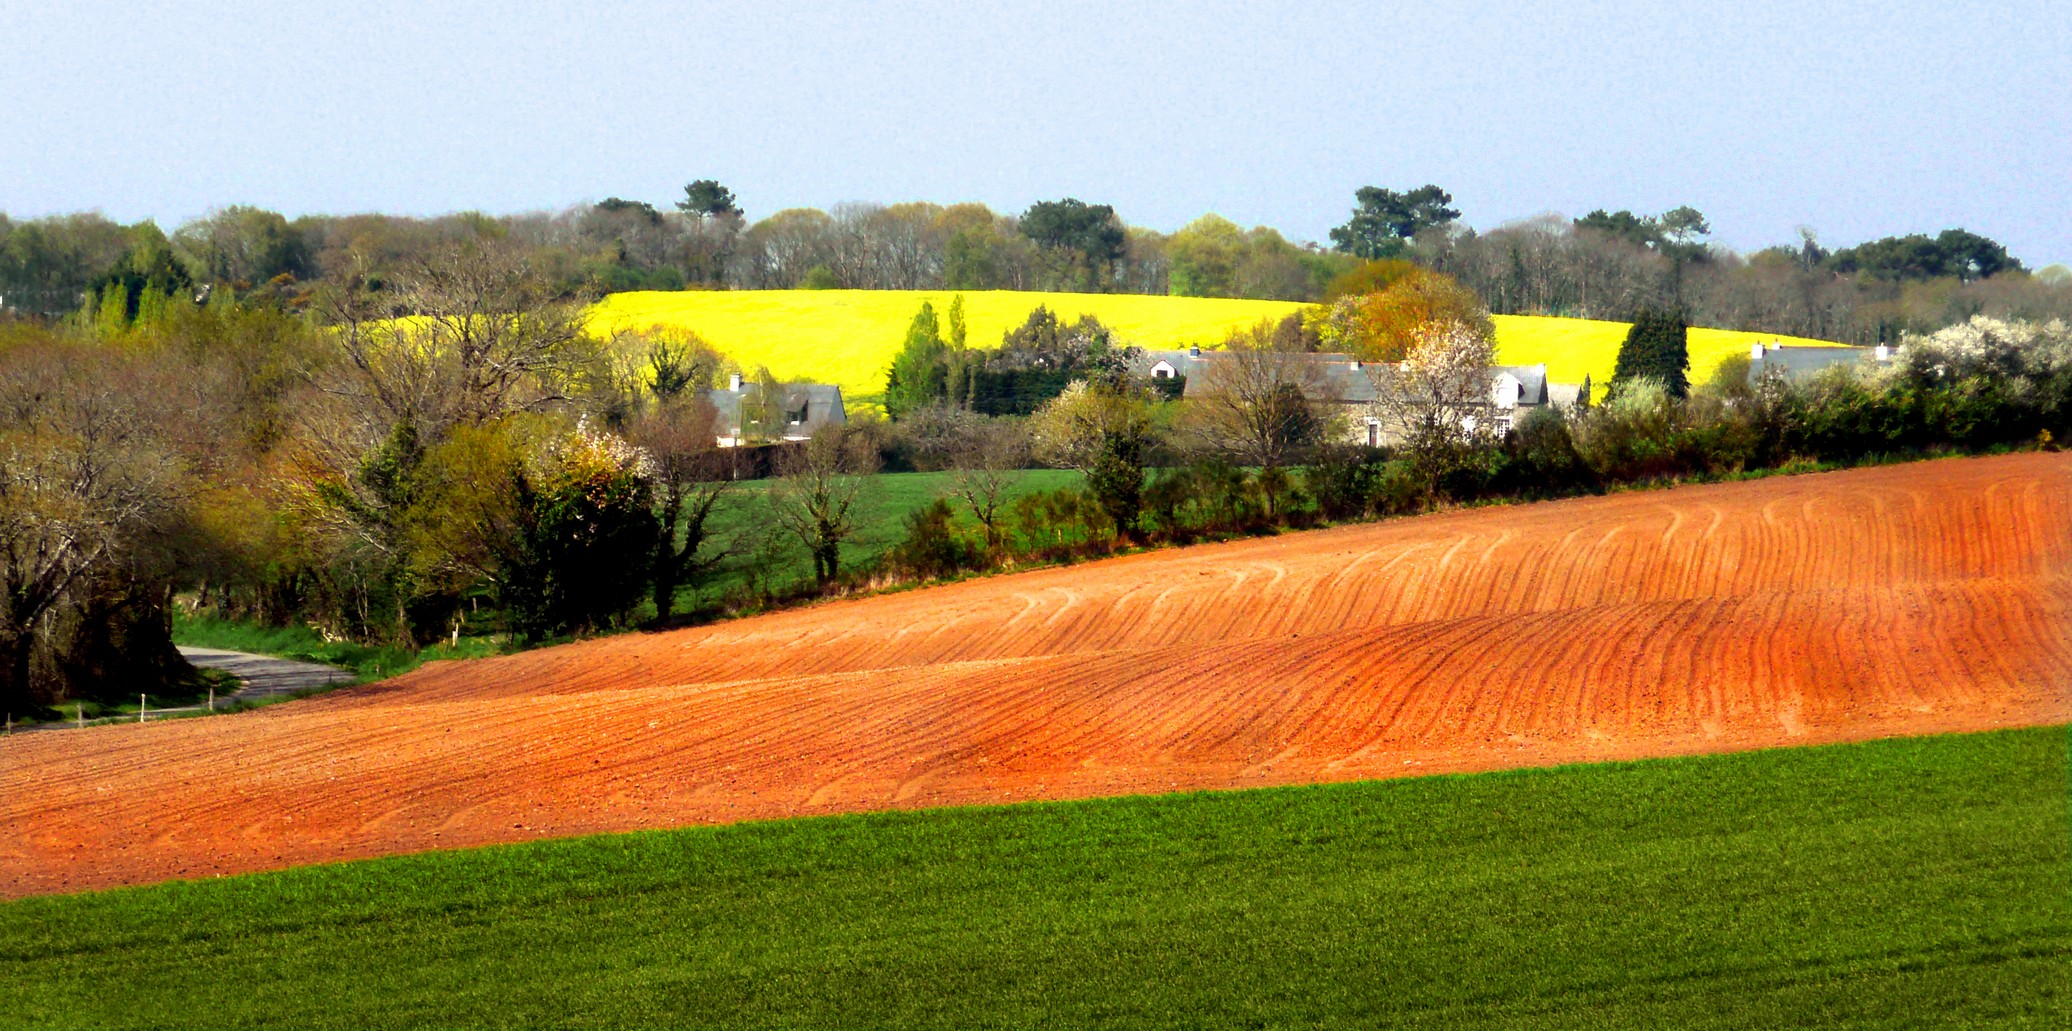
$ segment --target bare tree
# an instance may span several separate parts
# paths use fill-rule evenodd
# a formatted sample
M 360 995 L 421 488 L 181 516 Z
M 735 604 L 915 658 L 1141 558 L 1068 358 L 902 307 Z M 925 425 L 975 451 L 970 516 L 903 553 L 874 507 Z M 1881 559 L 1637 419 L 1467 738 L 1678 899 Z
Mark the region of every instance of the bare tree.
M 724 557 L 724 552 L 708 547 L 712 542 L 708 522 L 732 484 L 724 458 L 717 446 L 718 412 L 704 395 L 696 392 L 662 398 L 631 425 L 631 440 L 646 451 L 652 462 L 655 499 L 659 514 L 652 587 L 658 621 L 670 618 L 678 588 L 694 583 Z
M 105 576 L 128 556 L 150 523 L 174 501 L 182 467 L 178 458 L 158 439 L 151 412 L 169 390 L 136 362 L 117 355 L 76 353 L 57 343 L 27 343 L 0 349 L 0 700 L 13 707 L 31 701 L 30 660 L 37 626 L 67 606 L 91 600 L 80 596 L 94 578 Z
M 427 486 L 423 463 L 459 427 L 489 428 L 515 414 L 544 412 L 572 404 L 586 376 L 602 366 L 603 348 L 585 332 L 580 298 L 565 296 L 515 242 L 471 237 L 443 243 L 382 273 L 362 259 L 351 279 L 328 296 L 322 310 L 332 324 L 342 359 L 314 375 L 320 402 L 302 406 L 291 459 L 297 474 L 280 484 L 286 506 L 325 535 L 341 569 L 374 575 L 375 583 L 353 585 L 344 593 L 379 599 L 382 629 L 362 621 L 366 632 L 402 641 L 415 635 L 408 604 L 435 582 L 422 575 L 440 561 L 417 561 L 425 540 L 412 520 Z
M 538 410 L 568 399 L 570 382 L 597 356 L 584 328 L 582 297 L 565 297 L 519 248 L 497 240 L 470 240 L 444 246 L 385 277 L 382 289 L 367 289 L 372 270 L 362 266 L 354 282 L 329 296 L 323 312 L 336 329 L 347 373 L 326 383 L 330 391 L 358 400 L 390 426 L 408 423 L 423 437 L 435 438 L 448 426 L 486 421 L 515 411 Z
M 990 420 L 973 426 L 965 436 L 954 457 L 956 471 L 951 481 L 951 492 L 962 501 L 983 528 L 988 549 L 997 554 L 1004 542 L 1000 521 L 1014 487 L 1018 485 L 1030 457 L 1030 443 L 1027 433 L 1019 424 L 1005 420 Z
M 774 518 L 807 549 L 812 558 L 817 584 L 824 589 L 838 579 L 840 568 L 840 546 L 855 534 L 854 507 L 867 487 L 869 475 L 877 470 L 877 456 L 860 436 L 849 435 L 839 426 L 824 426 L 800 447 L 789 452 L 780 463 L 784 474 L 771 485 L 767 494 Z
M 1231 335 L 1223 352 L 1205 356 L 1204 385 L 1187 401 L 1188 415 L 1194 438 L 1206 449 L 1237 464 L 1260 467 L 1268 518 L 1277 516 L 1279 472 L 1328 436 L 1332 415 L 1327 396 L 1334 392 L 1322 357 L 1279 349 L 1274 344 L 1274 326 L 1267 321 L 1249 330 Z

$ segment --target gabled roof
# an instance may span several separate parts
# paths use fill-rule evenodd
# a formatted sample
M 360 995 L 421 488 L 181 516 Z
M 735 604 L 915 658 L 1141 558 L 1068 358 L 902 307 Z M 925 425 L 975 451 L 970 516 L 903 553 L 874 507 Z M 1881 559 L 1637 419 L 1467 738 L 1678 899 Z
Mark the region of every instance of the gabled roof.
M 1176 375 L 1190 378 L 1202 356 L 1198 349 L 1161 349 L 1157 350 L 1137 349 L 1131 355 L 1125 368 L 1129 375 L 1139 378 L 1151 378 L 1155 367 L 1162 361 L 1174 369 Z
M 1545 364 L 1510 366 L 1492 366 L 1492 372 L 1499 374 L 1508 374 L 1521 383 L 1521 395 L 1518 403 L 1522 405 L 1541 405 L 1549 402 L 1549 391 Z
M 821 426 L 846 423 L 846 413 L 841 389 L 836 385 L 798 382 L 779 385 L 781 401 L 787 414 L 803 413 L 805 417 L 801 423 L 792 423 L 787 417 L 786 436 L 809 436 Z M 738 390 L 714 389 L 703 392 L 717 410 L 720 435 L 730 437 L 740 436 L 741 414 L 744 403 L 758 403 L 762 395 L 762 384 L 747 382 Z

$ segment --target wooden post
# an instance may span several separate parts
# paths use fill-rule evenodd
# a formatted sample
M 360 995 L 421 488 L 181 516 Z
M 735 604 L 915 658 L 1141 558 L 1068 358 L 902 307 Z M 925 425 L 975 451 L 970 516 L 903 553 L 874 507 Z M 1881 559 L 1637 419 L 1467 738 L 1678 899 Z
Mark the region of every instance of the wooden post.
M 140 707 L 138 721 L 140 723 L 144 722 L 147 705 L 147 695 L 140 693 Z
M 5 733 L 11 736 L 12 726 L 11 712 L 6 714 L 5 727 Z
M 75 718 L 78 729 L 83 729 L 84 725 L 83 714 L 83 703 L 75 702 Z
M 214 690 L 212 684 L 209 689 L 208 702 L 208 711 L 212 712 L 215 711 L 214 700 Z

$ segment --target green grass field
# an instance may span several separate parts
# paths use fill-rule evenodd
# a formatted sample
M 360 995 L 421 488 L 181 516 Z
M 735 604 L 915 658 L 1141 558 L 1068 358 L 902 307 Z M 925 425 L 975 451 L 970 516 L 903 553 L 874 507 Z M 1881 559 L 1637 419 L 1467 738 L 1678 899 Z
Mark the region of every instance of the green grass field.
M 888 473 L 874 475 L 858 500 L 856 513 L 857 535 L 842 547 L 844 568 L 853 569 L 873 561 L 904 539 L 908 529 L 906 516 L 950 491 L 955 474 L 946 472 Z M 748 582 L 751 543 L 758 529 L 770 527 L 771 521 L 762 493 L 770 488 L 770 481 L 746 481 L 737 485 L 713 516 L 712 531 L 735 543 L 735 551 L 698 589 L 681 592 L 680 602 L 694 606 L 715 600 Z M 774 576 L 779 583 L 804 583 L 813 577 L 810 558 L 796 540 L 785 536 L 777 553 Z M 1077 471 L 1034 469 L 1021 471 L 1009 497 L 1077 485 L 1084 479 Z M 977 537 L 978 527 L 955 498 L 950 499 L 960 527 Z
M 599 837 L 408 857 L 0 905 L 0 1025 L 11 1027 L 643 1027 L 1997 1027 L 2065 1028 L 2072 1019 L 2072 834 L 2067 811 L 2067 730 L 2051 728 L 1646 762 L 1334 786 L 859 816 Z
M 750 370 L 767 365 L 776 375 L 839 384 L 852 404 L 871 404 L 883 396 L 886 370 L 902 343 L 909 322 L 925 299 L 945 318 L 955 291 L 770 290 L 734 291 L 627 292 L 608 295 L 592 312 L 592 325 L 601 332 L 659 325 L 692 329 L 720 351 Z M 1068 319 L 1091 313 L 1127 343 L 1153 349 L 1219 345 L 1231 330 L 1303 310 L 1298 302 L 1108 294 L 977 291 L 964 293 L 971 346 L 994 347 L 1039 304 Z M 1577 384 L 1587 374 L 1600 389 L 1610 380 L 1626 323 L 1530 316 L 1496 316 L 1499 361 L 1508 364 L 1547 364 L 1552 381 Z M 1729 355 L 1745 353 L 1754 339 L 1817 347 L 1825 342 L 1766 334 L 1694 328 L 1689 338 L 1693 382 L 1703 382 Z

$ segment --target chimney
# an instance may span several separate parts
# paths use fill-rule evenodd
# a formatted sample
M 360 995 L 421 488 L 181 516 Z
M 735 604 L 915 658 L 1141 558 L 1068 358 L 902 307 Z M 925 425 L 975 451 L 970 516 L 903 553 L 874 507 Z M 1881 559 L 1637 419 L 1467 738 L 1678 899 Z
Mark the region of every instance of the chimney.
M 743 376 L 738 373 L 730 374 L 729 383 L 729 391 L 737 393 L 741 392 L 743 387 Z
M 1757 342 L 1752 345 L 1750 357 L 1752 361 L 1759 361 L 1763 360 L 1765 352 L 1765 347 L 1761 342 Z

